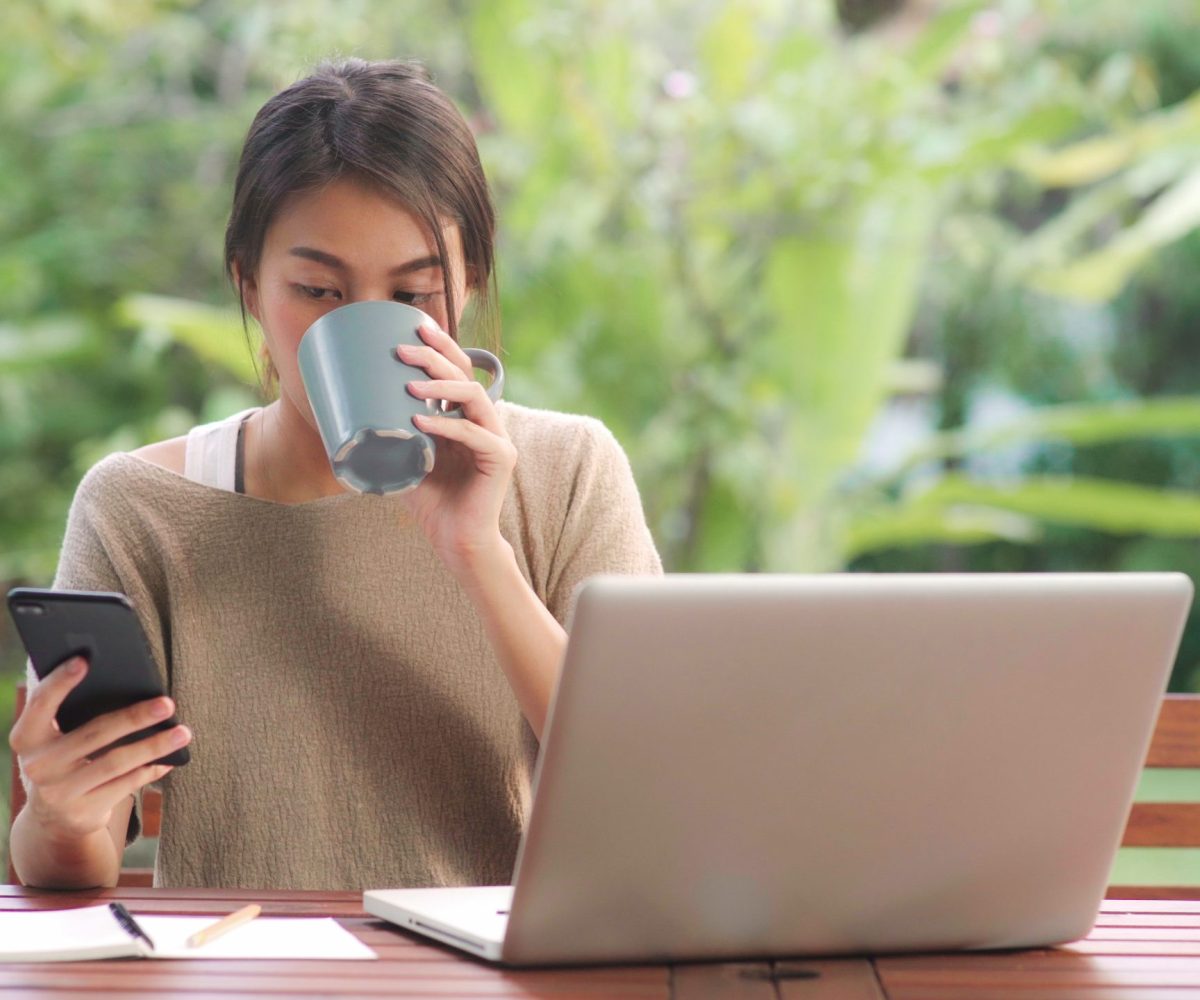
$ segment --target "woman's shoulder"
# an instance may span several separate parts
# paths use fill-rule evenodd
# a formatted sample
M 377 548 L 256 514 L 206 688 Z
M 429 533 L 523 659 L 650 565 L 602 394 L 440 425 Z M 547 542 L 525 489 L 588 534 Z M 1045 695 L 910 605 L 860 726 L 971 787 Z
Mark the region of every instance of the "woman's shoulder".
M 180 475 L 184 474 L 188 439 L 186 435 L 143 446 L 129 453 L 133 457 Z
M 565 454 L 585 454 L 598 448 L 603 449 L 620 448 L 613 434 L 601 420 L 591 416 L 535 408 L 505 401 L 498 406 L 506 431 L 520 453 L 531 448 L 538 452 L 545 450 L 561 460 Z
M 81 478 L 75 492 L 75 505 L 85 504 L 91 507 L 106 508 L 118 501 L 132 501 L 142 494 L 156 490 L 165 479 L 179 478 L 163 457 L 156 461 L 143 454 L 144 448 L 129 452 L 113 452 L 96 461 Z
M 515 475 L 519 486 L 569 497 L 592 491 L 608 492 L 613 489 L 625 490 L 626 485 L 632 483 L 633 474 L 628 457 L 612 431 L 596 417 L 538 409 L 504 402 L 502 410 L 505 427 L 518 453 Z
M 252 407 L 219 419 L 193 427 L 188 434 L 143 446 L 129 453 L 134 457 L 176 474 L 195 478 L 188 473 L 188 447 L 197 448 L 201 454 L 226 438 L 236 439 L 239 426 L 259 408 Z

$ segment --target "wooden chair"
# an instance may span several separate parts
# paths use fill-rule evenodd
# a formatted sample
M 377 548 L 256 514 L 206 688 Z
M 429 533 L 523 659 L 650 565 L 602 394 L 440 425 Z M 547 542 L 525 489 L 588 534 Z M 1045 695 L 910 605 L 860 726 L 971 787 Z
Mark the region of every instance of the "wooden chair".
M 1200 695 L 1172 695 L 1164 699 L 1145 765 L 1149 769 L 1200 769 Z M 1151 802 L 1139 801 L 1133 806 L 1122 841 L 1122 847 L 1185 848 L 1200 848 L 1200 801 Z M 1200 893 L 1200 885 L 1139 885 L 1120 884 L 1109 886 L 1108 898 L 1157 898 L 1164 899 L 1196 898 Z
M 143 796 L 142 822 L 143 836 L 158 838 L 161 826 L 161 793 L 153 789 L 147 789 Z M 20 778 L 17 760 L 13 757 L 11 771 L 10 822 L 25 804 L 25 791 Z M 153 869 L 147 868 L 123 867 L 120 872 L 118 884 L 124 886 L 151 886 L 153 881 Z M 19 718 L 25 706 L 27 692 L 25 683 L 19 683 L 17 689 L 13 723 Z M 10 859 L 8 867 L 8 883 L 17 883 L 16 874 Z

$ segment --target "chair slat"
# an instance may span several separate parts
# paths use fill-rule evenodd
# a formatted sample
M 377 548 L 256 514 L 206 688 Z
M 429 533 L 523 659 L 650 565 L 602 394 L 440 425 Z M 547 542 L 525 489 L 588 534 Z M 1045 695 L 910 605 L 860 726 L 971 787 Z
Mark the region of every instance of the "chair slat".
M 161 828 L 162 800 L 161 792 L 155 789 L 146 789 L 143 794 L 141 821 L 143 835 L 149 837 L 159 837 Z
M 1200 803 L 1134 803 L 1122 842 L 1126 847 L 1200 847 Z
M 1147 767 L 1182 768 L 1200 768 L 1200 695 L 1183 695 L 1171 694 L 1164 699 L 1146 762 Z

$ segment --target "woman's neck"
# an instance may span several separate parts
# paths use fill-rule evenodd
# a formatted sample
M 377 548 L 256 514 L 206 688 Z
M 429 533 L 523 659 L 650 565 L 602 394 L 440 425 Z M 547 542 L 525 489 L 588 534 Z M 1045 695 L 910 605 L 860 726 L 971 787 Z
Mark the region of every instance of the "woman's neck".
M 245 441 L 245 491 L 250 496 L 279 503 L 295 504 L 349 492 L 334 476 L 318 431 L 308 423 L 288 398 L 282 397 L 257 412 L 247 423 Z

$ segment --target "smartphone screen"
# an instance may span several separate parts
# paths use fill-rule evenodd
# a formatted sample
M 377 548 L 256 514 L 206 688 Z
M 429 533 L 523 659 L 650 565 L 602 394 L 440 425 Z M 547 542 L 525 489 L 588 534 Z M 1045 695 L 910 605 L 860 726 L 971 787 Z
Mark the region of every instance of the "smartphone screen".
M 137 615 L 125 595 L 117 593 L 16 588 L 8 593 L 8 608 L 37 677 L 42 678 L 71 656 L 82 655 L 89 661 L 89 670 L 83 681 L 69 693 L 55 717 L 62 732 L 69 732 L 99 715 L 164 694 L 158 671 Z M 175 716 L 120 739 L 113 746 L 130 743 L 179 724 Z M 191 757 L 186 747 L 173 752 L 156 762 L 175 765 L 186 764 Z

